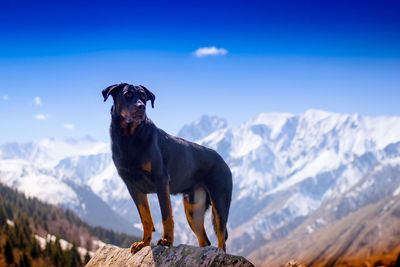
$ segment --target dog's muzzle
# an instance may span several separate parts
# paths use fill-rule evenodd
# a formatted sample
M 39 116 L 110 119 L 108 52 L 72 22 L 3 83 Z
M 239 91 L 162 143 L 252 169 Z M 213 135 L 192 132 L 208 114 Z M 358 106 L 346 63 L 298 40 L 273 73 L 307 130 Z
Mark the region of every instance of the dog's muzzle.
M 128 123 L 133 123 L 137 124 L 144 120 L 145 116 L 145 108 L 144 106 L 142 107 L 135 107 L 131 109 L 126 108 L 121 111 L 121 115 L 125 122 Z

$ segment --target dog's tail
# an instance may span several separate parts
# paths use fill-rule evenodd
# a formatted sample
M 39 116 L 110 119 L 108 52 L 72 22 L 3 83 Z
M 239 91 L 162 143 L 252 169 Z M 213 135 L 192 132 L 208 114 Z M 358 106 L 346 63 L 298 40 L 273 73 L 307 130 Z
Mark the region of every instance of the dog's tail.
M 225 242 L 228 238 L 227 224 L 230 206 L 232 195 L 232 176 L 231 172 L 229 168 L 226 164 L 221 157 L 220 163 L 214 167 L 209 177 L 205 181 L 205 187 L 207 188 L 208 198 L 208 203 L 211 203 L 212 209 L 213 220 L 212 220 L 214 228 L 218 241 L 218 247 L 225 250 L 226 248 Z

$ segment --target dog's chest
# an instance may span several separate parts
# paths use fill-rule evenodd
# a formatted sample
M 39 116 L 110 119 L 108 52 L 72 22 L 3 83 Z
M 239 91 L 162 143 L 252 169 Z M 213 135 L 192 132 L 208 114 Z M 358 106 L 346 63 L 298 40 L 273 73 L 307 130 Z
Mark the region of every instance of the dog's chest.
M 116 166 L 118 168 L 123 167 L 121 168 L 130 169 L 141 170 L 150 173 L 151 171 L 151 164 L 150 157 L 146 155 L 146 153 L 142 151 L 136 151 L 135 149 L 131 149 L 123 148 L 124 149 L 114 150 L 113 148 L 113 159 Z
M 125 180 L 130 179 L 128 180 L 144 183 L 152 183 L 151 179 L 152 167 L 150 157 L 145 150 L 140 150 L 130 147 L 127 146 L 123 147 L 112 147 L 113 156 L 113 160 L 118 171 L 121 177 Z

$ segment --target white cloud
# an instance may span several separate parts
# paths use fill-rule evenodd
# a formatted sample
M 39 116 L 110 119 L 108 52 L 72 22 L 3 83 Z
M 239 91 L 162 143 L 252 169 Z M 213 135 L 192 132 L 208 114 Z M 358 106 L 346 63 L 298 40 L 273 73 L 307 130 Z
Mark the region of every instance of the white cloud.
M 35 105 L 40 106 L 42 105 L 42 101 L 40 97 L 39 96 L 35 96 L 37 97 L 34 97 L 34 101 Z
M 64 128 L 71 130 L 75 128 L 75 125 L 71 123 L 66 123 L 65 125 L 64 123 Z
M 216 56 L 222 56 L 227 54 L 228 52 L 226 49 L 222 48 L 218 48 L 214 46 L 210 46 L 212 47 L 202 47 L 197 49 L 194 53 L 195 56 L 197 57 Z
M 45 114 L 39 113 L 37 114 L 35 114 L 34 117 L 35 119 L 40 120 L 47 120 L 49 117 L 50 116 Z
M 2 99 L 5 101 L 9 100 L 9 96 L 8 95 L 4 95 L 3 94 Z

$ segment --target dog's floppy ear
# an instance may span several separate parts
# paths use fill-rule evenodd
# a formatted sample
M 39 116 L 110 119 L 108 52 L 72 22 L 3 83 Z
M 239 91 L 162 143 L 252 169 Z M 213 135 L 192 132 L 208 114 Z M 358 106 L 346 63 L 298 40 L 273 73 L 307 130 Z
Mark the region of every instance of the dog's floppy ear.
M 122 83 L 119 83 L 121 84 L 115 84 L 108 87 L 103 90 L 102 89 L 102 93 L 104 100 L 104 102 L 108 99 L 109 95 L 113 93 L 113 90 L 115 93 L 115 89 L 116 89 L 121 86 L 126 84 Z
M 146 94 L 147 99 L 151 100 L 151 105 L 153 109 L 154 107 L 155 95 L 149 90 L 144 86 L 142 85 L 139 86 L 143 89 L 144 89 L 144 90 Z

